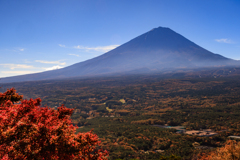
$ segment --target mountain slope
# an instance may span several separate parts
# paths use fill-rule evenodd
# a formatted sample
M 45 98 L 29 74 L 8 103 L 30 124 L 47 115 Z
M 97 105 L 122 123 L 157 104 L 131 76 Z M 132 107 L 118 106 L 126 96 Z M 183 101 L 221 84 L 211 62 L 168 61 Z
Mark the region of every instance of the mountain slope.
M 219 65 L 231 65 L 238 64 L 238 62 L 224 57 L 220 55 L 212 53 L 194 43 L 177 33 L 168 28 L 159 27 L 139 36 L 124 44 L 102 55 L 95 58 L 66 67 L 62 69 L 33 74 L 5 78 L 1 79 L 0 83 L 14 82 L 23 81 L 28 81 L 50 79 L 55 79 L 72 77 L 83 76 L 97 75 L 117 73 L 125 72 L 129 72 L 138 70 L 147 72 L 150 71 L 160 71 L 166 69 L 190 68 L 203 67 L 209 67 Z

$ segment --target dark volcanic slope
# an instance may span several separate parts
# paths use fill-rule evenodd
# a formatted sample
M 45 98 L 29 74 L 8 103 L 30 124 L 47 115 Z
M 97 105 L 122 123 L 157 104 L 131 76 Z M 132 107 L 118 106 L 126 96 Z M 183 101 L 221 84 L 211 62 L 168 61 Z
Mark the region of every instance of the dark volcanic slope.
M 220 65 L 232 65 L 239 62 L 224 57 L 220 55 L 212 53 L 204 49 L 177 33 L 168 28 L 159 27 L 152 30 L 144 34 L 139 36 L 128 42 L 98 57 L 82 62 L 75 64 L 65 68 L 41 73 L 18 76 L 6 78 L 1 79 L 0 83 L 27 81 L 50 79 L 66 78 L 71 77 L 94 75 L 109 74 L 114 73 L 136 71 L 158 71 L 166 69 L 191 68 L 202 67 L 206 67 Z

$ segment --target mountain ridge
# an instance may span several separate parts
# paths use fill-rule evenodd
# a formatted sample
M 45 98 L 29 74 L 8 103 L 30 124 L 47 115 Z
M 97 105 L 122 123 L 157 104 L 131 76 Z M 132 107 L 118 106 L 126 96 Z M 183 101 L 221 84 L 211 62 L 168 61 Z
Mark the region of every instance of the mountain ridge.
M 179 34 L 169 28 L 163 27 L 159 27 L 151 30 L 131 40 L 116 48 L 97 57 L 81 62 L 72 65 L 64 68 L 45 72 L 25 75 L 3 78 L 1 79 L 0 83 L 16 82 L 25 81 L 53 79 L 67 78 L 71 77 L 86 76 L 103 75 L 108 74 L 130 72 L 134 70 L 141 70 L 142 67 L 146 70 L 142 72 L 154 71 L 171 70 L 175 70 L 179 68 L 192 68 L 235 65 L 239 65 L 239 62 L 222 56 L 218 54 L 215 54 L 201 47 Z

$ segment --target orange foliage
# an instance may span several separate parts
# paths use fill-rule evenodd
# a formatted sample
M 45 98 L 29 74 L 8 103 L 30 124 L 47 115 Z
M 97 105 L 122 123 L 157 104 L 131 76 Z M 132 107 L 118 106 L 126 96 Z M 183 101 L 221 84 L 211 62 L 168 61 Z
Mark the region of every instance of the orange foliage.
M 236 141 L 229 140 L 225 145 L 225 146 L 222 147 L 215 151 L 210 152 L 208 155 L 204 154 L 199 158 L 202 160 L 239 160 L 240 158 L 240 142 L 236 142 Z
M 17 94 L 13 88 L 5 93 L 0 93 L 1 102 L 0 107 L 0 159 L 6 160 L 21 159 L 21 160 L 28 159 L 46 159 L 44 160 L 62 159 L 97 160 L 107 159 L 108 153 L 109 152 L 99 149 L 100 142 L 97 136 L 91 132 L 75 134 L 77 128 L 72 125 L 70 118 L 73 112 L 73 109 L 69 109 L 62 105 L 58 110 L 54 110 L 47 107 L 40 107 L 41 98 L 33 100 L 25 100 L 21 101 L 21 104 L 15 105 L 13 103 L 23 98 Z

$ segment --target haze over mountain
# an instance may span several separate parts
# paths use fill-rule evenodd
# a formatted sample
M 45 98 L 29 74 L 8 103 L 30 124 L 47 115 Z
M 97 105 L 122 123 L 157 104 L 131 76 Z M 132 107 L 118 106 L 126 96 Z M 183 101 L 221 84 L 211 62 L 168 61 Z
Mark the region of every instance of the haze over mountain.
M 0 83 L 41 80 L 50 79 L 55 79 L 75 77 L 86 76 L 92 76 L 122 73 L 132 73 L 136 72 L 141 73 L 154 72 L 168 70 L 175 70 L 185 68 L 189 69 L 193 68 L 235 65 L 239 65 L 239 61 L 233 60 L 211 52 L 197 45 L 169 28 L 159 27 L 141 35 L 118 47 L 102 55 L 89 60 L 72 65 L 61 69 L 32 74 L 10 77 L 0 79 Z

